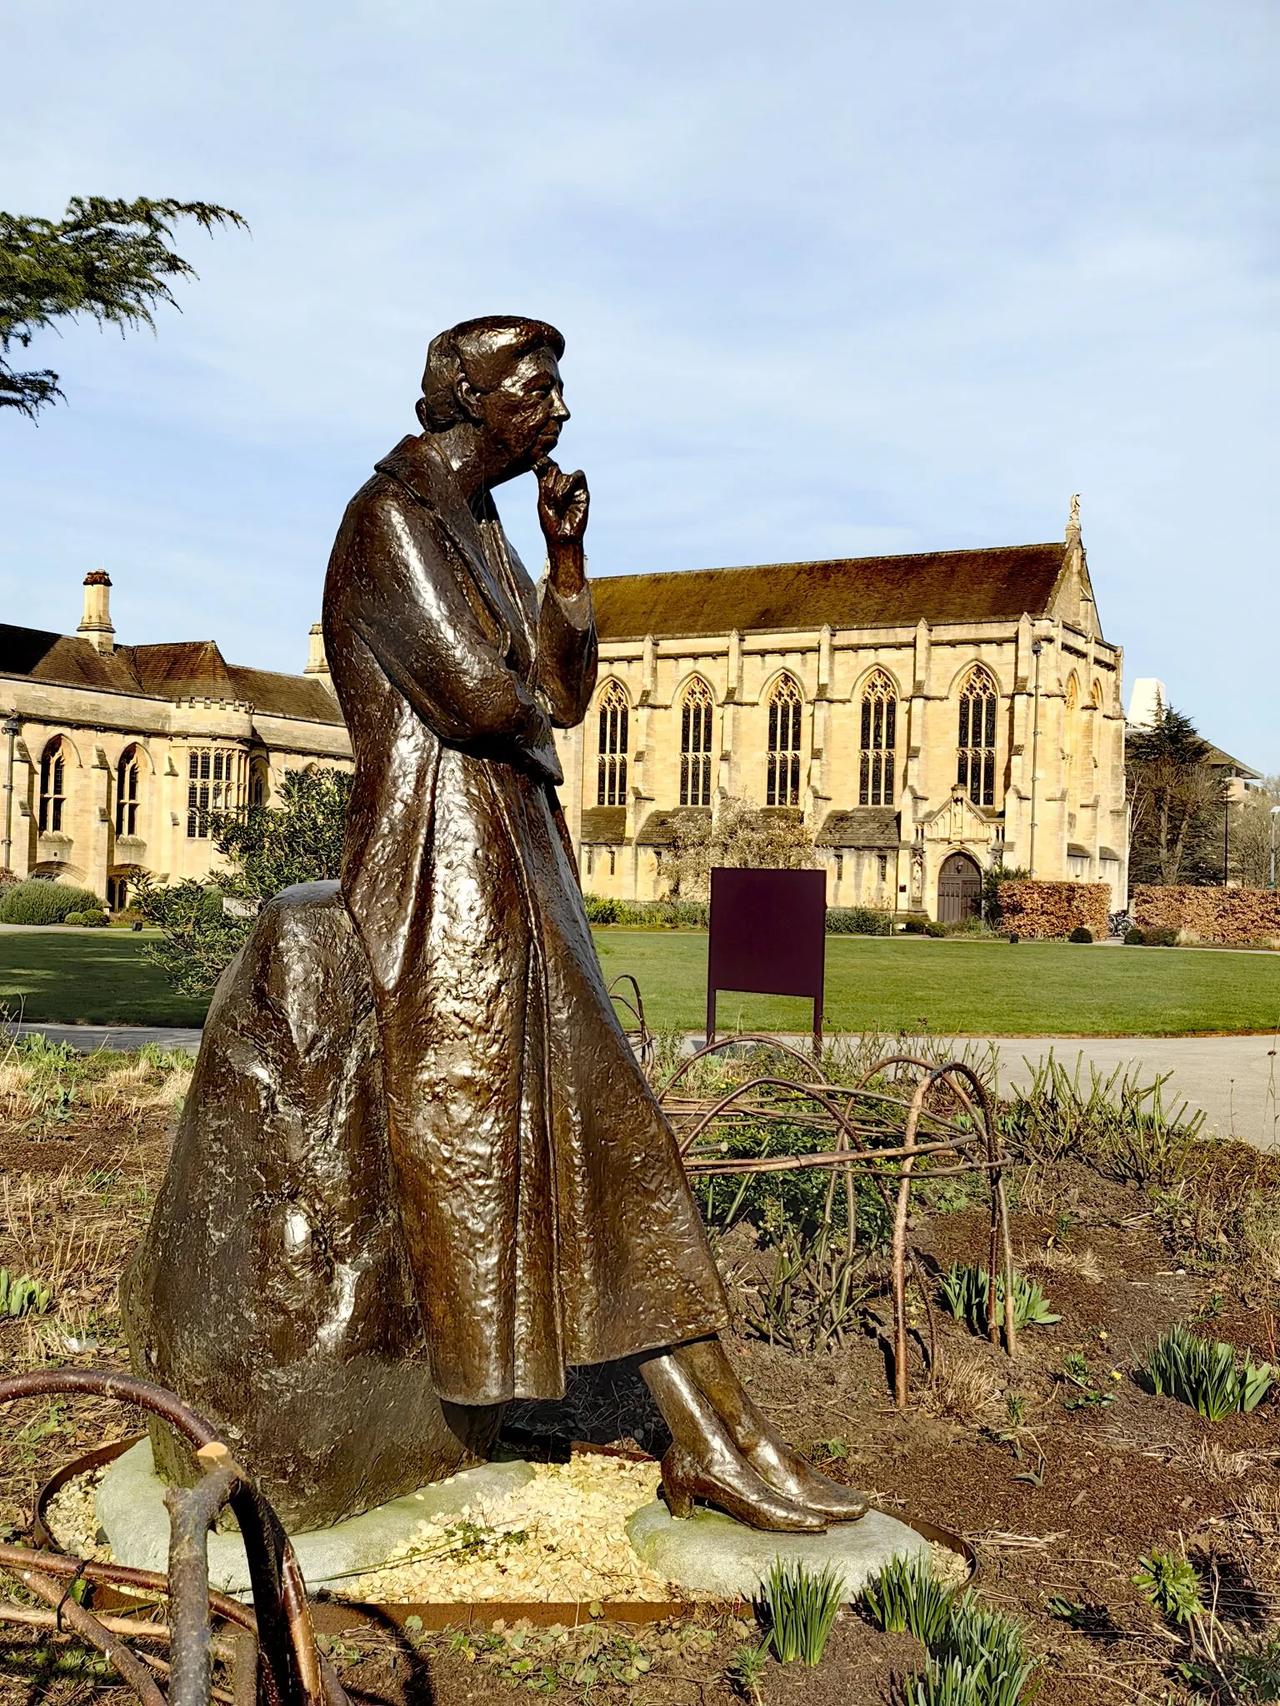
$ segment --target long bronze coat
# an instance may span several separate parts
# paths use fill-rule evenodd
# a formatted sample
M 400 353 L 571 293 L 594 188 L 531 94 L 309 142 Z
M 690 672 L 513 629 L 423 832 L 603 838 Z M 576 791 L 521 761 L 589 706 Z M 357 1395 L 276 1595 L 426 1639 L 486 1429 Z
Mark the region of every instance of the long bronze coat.
M 469 1405 L 562 1394 L 566 1366 L 600 1362 L 720 1330 L 726 1319 L 725 1301 L 672 1137 L 613 1013 L 594 950 L 549 769 L 557 774 L 550 728 L 581 721 L 596 683 L 596 642 L 589 589 L 570 600 L 532 585 L 486 497 L 472 510 L 430 438 L 405 438 L 348 505 L 329 563 L 323 620 L 330 667 L 355 750 L 355 776 L 342 888 L 372 968 L 388 1098 L 389 1139 L 436 1385 L 442 1398 Z

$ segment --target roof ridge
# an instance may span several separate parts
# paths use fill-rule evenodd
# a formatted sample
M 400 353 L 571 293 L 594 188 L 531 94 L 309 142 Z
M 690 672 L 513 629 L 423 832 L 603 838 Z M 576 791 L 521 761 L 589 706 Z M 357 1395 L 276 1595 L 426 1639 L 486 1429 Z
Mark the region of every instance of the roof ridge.
M 909 562 L 921 559 L 936 559 L 941 557 L 990 555 L 1013 552 L 1053 549 L 1063 552 L 1065 548 L 1061 541 L 1053 540 L 1001 546 L 938 548 L 910 553 L 882 553 L 856 557 L 831 557 L 748 564 L 694 567 L 681 569 L 629 571 L 625 573 L 596 575 L 591 578 L 593 586 L 626 579 L 652 578 L 699 574 L 732 574 L 791 568 L 826 567 L 841 564 Z

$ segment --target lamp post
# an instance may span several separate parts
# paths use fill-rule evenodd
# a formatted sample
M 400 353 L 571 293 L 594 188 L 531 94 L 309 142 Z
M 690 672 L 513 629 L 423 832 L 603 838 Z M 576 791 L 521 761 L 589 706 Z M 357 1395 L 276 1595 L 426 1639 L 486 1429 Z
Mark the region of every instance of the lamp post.
M 1029 852 L 1028 869 L 1030 878 L 1034 878 L 1037 822 L 1038 779 L 1038 761 L 1041 657 L 1044 641 L 1037 637 L 1031 646 L 1034 659 L 1032 755 Z
M 1269 888 L 1274 891 L 1277 885 L 1277 820 L 1280 816 L 1280 805 L 1270 807 L 1269 862 Z
M 13 786 L 16 740 L 21 730 L 21 724 L 15 711 L 5 719 L 2 728 L 7 738 L 7 756 L 4 785 L 5 801 L 4 818 L 3 858 L 0 862 L 0 869 L 11 870 Z

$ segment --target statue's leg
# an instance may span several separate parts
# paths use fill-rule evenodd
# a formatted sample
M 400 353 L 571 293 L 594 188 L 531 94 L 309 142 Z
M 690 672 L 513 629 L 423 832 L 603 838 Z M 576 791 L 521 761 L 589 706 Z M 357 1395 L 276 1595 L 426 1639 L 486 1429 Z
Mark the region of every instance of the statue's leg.
M 803 1508 L 769 1486 L 735 1446 L 689 1368 L 679 1358 L 677 1350 L 663 1350 L 640 1360 L 639 1369 L 672 1435 L 673 1442 L 662 1462 L 663 1485 L 674 1516 L 689 1516 L 695 1499 L 715 1506 L 741 1522 L 760 1529 L 796 1532 L 820 1532 L 826 1525 L 825 1515 Z
M 865 1514 L 867 1506 L 856 1494 L 817 1472 L 774 1431 L 742 1386 L 718 1338 L 710 1337 L 681 1344 L 668 1353 L 699 1388 L 740 1454 L 767 1485 L 798 1506 L 837 1521 L 855 1520 Z

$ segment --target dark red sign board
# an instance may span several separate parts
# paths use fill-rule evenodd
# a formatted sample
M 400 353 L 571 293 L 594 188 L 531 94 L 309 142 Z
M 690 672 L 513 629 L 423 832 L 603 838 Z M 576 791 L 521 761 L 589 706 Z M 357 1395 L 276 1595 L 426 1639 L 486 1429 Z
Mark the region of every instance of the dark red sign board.
M 707 1005 L 707 1041 L 715 1039 L 717 993 L 729 991 L 805 997 L 812 1000 L 815 1050 L 821 1046 L 825 961 L 825 875 L 824 871 L 717 868 L 711 870 Z

